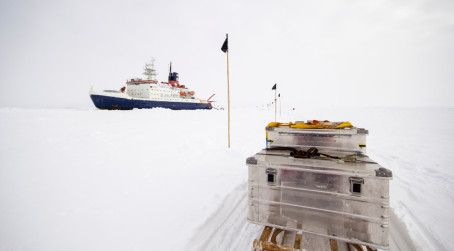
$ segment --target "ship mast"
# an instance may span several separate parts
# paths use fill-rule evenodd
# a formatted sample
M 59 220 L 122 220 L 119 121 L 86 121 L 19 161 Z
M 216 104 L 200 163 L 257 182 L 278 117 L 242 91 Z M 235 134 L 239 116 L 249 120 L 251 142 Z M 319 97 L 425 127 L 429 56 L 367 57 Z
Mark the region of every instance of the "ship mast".
M 152 80 L 156 81 L 157 80 L 156 78 L 157 74 L 155 68 L 155 58 L 152 58 L 151 61 L 151 63 L 146 63 L 145 65 L 143 74 L 147 76 L 147 80 Z

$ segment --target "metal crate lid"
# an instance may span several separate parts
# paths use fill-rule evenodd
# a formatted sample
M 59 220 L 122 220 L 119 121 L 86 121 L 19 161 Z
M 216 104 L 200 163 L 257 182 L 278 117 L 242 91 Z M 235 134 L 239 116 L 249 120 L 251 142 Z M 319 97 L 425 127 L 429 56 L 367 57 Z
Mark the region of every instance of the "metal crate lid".
M 367 130 L 363 128 L 355 128 L 357 127 L 338 129 L 304 129 L 288 127 L 272 127 L 268 126 L 270 127 L 266 127 L 266 131 L 269 132 L 285 133 L 294 134 L 311 134 L 332 135 L 352 135 L 361 134 L 368 135 L 368 130 Z
M 291 156 L 289 150 L 282 150 L 264 149 L 252 156 L 248 158 L 246 162 L 248 166 L 254 165 L 278 168 L 302 170 L 303 169 L 309 170 L 312 172 L 365 177 L 372 177 L 388 179 L 392 179 L 392 174 L 391 170 L 385 168 L 375 162 L 365 155 L 346 155 L 346 153 L 338 152 L 325 152 L 320 154 L 338 157 L 338 159 L 316 156 L 308 158 L 296 158 Z
M 293 133 L 316 134 L 324 134 L 339 135 L 368 134 L 368 130 L 361 128 L 354 127 L 349 121 L 343 122 L 337 122 L 321 121 L 323 122 L 316 121 L 315 123 L 312 121 L 308 121 L 307 123 L 299 121 L 286 123 L 272 122 L 267 125 L 266 131 L 273 131 L 287 133 Z

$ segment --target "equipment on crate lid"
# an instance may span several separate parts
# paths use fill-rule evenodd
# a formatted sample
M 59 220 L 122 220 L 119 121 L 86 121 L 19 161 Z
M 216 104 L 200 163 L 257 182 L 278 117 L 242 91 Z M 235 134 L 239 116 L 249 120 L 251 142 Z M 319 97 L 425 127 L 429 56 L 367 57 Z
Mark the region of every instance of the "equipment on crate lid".
M 272 122 L 267 125 L 267 127 L 286 127 L 302 129 L 337 129 L 352 128 L 353 126 L 349 121 L 341 122 L 331 122 L 327 120 L 323 121 L 313 120 L 309 120 L 305 123 L 300 121 L 285 123 L 276 122 Z

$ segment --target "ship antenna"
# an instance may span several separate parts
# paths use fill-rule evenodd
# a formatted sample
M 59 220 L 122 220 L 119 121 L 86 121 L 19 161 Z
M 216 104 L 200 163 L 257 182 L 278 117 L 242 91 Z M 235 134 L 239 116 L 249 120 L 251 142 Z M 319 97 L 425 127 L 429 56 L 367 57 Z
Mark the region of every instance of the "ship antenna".
M 171 73 L 172 75 L 172 64 L 170 61 L 170 65 L 169 74 L 168 81 L 170 82 L 172 78 Z
M 146 63 L 144 69 L 144 73 L 142 74 L 146 75 L 148 80 L 155 80 L 156 82 L 156 76 L 157 74 L 155 68 L 155 60 L 153 57 L 151 60 L 151 65 L 150 63 Z
M 158 75 L 155 68 L 155 61 L 156 61 L 154 57 L 152 57 L 151 62 L 152 74 L 153 72 L 152 76 L 152 80 L 157 81 L 157 77 L 156 76 Z

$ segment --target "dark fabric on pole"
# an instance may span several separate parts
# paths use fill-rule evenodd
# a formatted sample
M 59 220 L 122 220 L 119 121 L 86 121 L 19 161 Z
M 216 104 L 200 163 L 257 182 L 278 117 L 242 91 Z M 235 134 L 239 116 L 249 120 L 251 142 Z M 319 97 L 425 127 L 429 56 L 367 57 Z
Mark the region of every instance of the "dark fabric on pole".
M 278 97 L 280 97 L 280 93 L 279 92 Z
M 228 37 L 226 37 L 225 41 L 222 46 L 221 49 L 225 54 L 228 50 Z
M 276 90 L 276 85 L 278 84 L 275 84 L 272 88 L 272 90 Z

